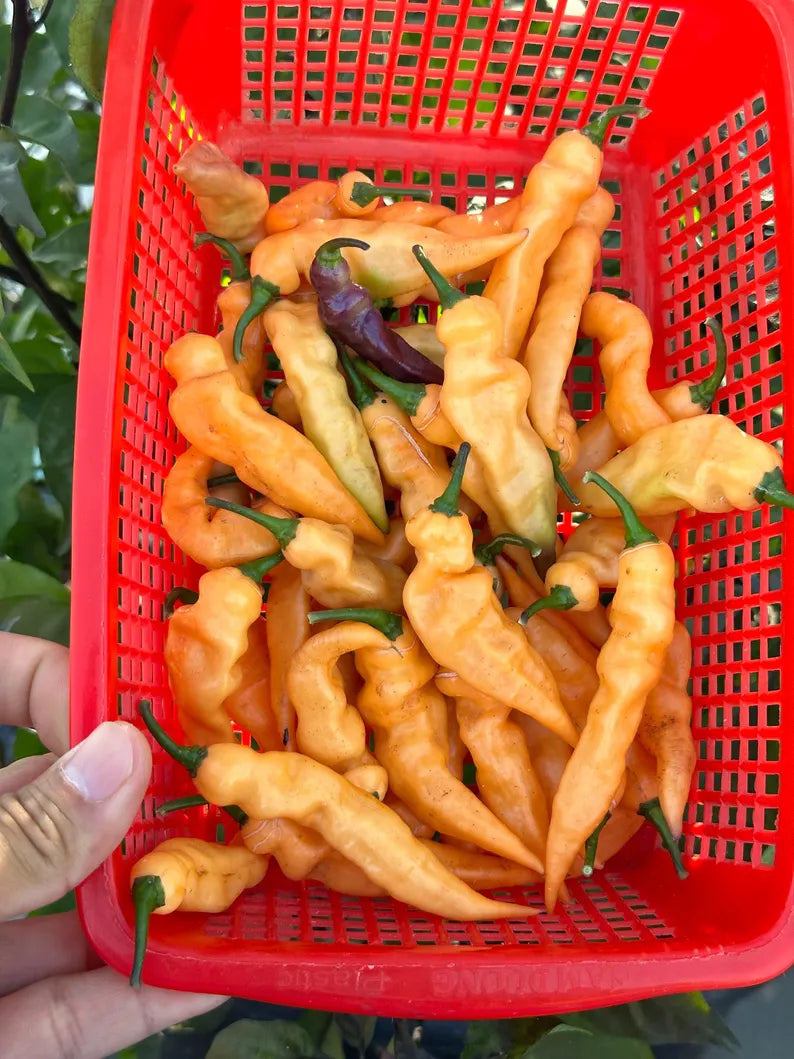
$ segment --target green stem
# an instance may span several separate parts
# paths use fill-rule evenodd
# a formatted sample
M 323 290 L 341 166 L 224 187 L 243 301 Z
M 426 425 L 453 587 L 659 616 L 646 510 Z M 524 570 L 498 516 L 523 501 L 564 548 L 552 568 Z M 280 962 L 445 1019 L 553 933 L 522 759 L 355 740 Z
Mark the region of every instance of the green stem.
M 585 859 L 582 874 L 587 877 L 591 876 L 593 872 L 599 837 L 601 832 L 611 817 L 612 813 L 608 811 L 600 823 L 591 834 L 586 841 L 585 846 Z
M 329 269 L 337 268 L 342 262 L 341 250 L 345 248 L 357 248 L 365 251 L 370 249 L 370 244 L 359 239 L 347 237 L 340 237 L 330 240 L 320 246 L 315 253 L 315 259 L 321 267 Z
M 376 396 L 375 391 L 361 378 L 360 369 L 364 362 L 359 359 L 355 364 L 345 348 L 344 344 L 334 339 L 340 364 L 349 382 L 352 393 L 352 399 L 357 408 L 362 411 L 373 404 Z
M 240 480 L 236 473 L 232 472 L 227 473 L 210 478 L 207 481 L 207 488 L 211 489 L 226 485 L 239 484 Z
M 474 553 L 476 559 L 484 566 L 491 566 L 497 556 L 501 554 L 504 548 L 509 545 L 513 545 L 527 549 L 533 558 L 539 555 L 542 550 L 535 542 L 528 538 L 513 533 L 503 533 L 496 536 L 490 541 L 475 548 Z
M 207 755 L 208 751 L 206 747 L 194 745 L 186 746 L 178 743 L 168 735 L 154 717 L 149 700 L 142 699 L 138 705 L 138 711 L 148 730 L 157 743 L 176 761 L 185 767 L 191 776 L 194 777 Z
M 231 268 L 231 278 L 233 282 L 250 280 L 250 271 L 240 251 L 229 240 L 214 235 L 208 232 L 199 232 L 194 238 L 194 243 L 198 247 L 208 244 L 214 245 L 228 257 Z
M 429 201 L 432 193 L 430 189 L 415 189 L 404 187 L 395 187 L 370 184 L 367 182 L 362 181 L 354 183 L 350 196 L 350 200 L 357 205 L 363 207 L 369 205 L 377 198 L 383 195 L 393 197 L 406 196 Z
M 596 472 L 588 471 L 583 475 L 583 483 L 592 482 L 601 488 L 613 501 L 619 510 L 625 526 L 625 534 L 626 548 L 633 548 L 645 543 L 658 543 L 659 538 L 642 524 L 633 508 L 626 498 L 610 483 Z
M 578 602 L 570 587 L 561 584 L 553 587 L 547 596 L 537 600 L 522 613 L 518 622 L 523 626 L 537 613 L 545 609 L 562 610 L 570 609 L 576 606 Z
M 260 585 L 265 576 L 276 566 L 284 560 L 284 556 L 282 551 L 277 551 L 259 559 L 238 565 L 239 571 L 250 578 L 255 584 Z
M 153 875 L 137 877 L 132 886 L 132 895 L 135 919 L 134 957 L 129 982 L 135 988 L 141 988 L 141 974 L 147 946 L 150 918 L 155 909 L 162 907 L 166 902 L 164 889 L 160 877 Z
M 635 104 L 625 104 L 610 107 L 587 124 L 580 131 L 598 147 L 603 149 L 609 126 L 616 118 L 626 115 L 632 115 L 642 119 L 652 113 L 647 107 Z
M 229 511 L 248 519 L 262 526 L 270 531 L 276 539 L 282 549 L 287 547 L 295 537 L 299 526 L 299 518 L 288 519 L 266 514 L 221 498 L 213 497 L 207 497 L 204 501 L 206 505 Z
M 198 794 L 194 794 L 170 800 L 163 803 L 155 809 L 155 815 L 161 817 L 173 812 L 196 807 L 204 807 L 210 804 L 204 797 Z M 250 819 L 237 805 L 227 805 L 219 807 L 242 827 Z
M 398 406 L 411 416 L 415 415 L 420 405 L 427 393 L 427 387 L 421 383 L 406 383 L 395 380 L 367 362 L 362 360 L 358 366 L 358 371 L 376 385 L 378 389 L 392 398 Z
M 391 641 L 395 641 L 403 633 L 403 620 L 401 616 L 386 610 L 371 608 L 340 608 L 318 612 L 309 612 L 308 620 L 311 625 L 328 621 L 354 621 L 367 624 L 379 631 Z
M 460 516 L 459 499 L 467 460 L 471 450 L 469 442 L 464 442 L 460 446 L 451 467 L 452 475 L 449 483 L 444 492 L 429 506 L 432 512 L 443 514 L 451 518 Z
M 261 314 L 272 300 L 280 295 L 279 288 L 256 274 L 251 280 L 251 300 L 246 308 L 241 314 L 237 322 L 233 338 L 233 352 L 235 362 L 241 362 L 244 358 L 242 347 L 245 332 L 248 326 L 255 318 Z
M 714 369 L 708 377 L 699 383 L 690 386 L 691 403 L 700 405 L 707 412 L 713 402 L 725 376 L 727 367 L 727 347 L 723 331 L 719 320 L 714 317 L 708 317 L 706 323 L 714 337 L 716 348 L 716 356 Z
M 768 503 L 787 508 L 794 509 L 794 496 L 786 487 L 781 468 L 776 468 L 765 474 L 753 494 L 758 503 Z
M 440 306 L 445 310 L 449 309 L 458 303 L 466 299 L 467 295 L 455 288 L 440 272 L 426 256 L 421 245 L 417 244 L 412 247 L 412 252 L 438 293 Z
M 199 597 L 199 593 L 184 586 L 176 586 L 167 593 L 164 603 L 163 615 L 166 620 L 170 619 L 173 615 L 176 603 L 191 604 L 196 603 Z
M 561 460 L 559 451 L 546 448 L 551 460 L 555 480 L 563 493 L 574 506 L 578 506 L 580 502 L 574 493 L 560 465 Z
M 682 864 L 681 852 L 671 832 L 660 806 L 658 797 L 641 804 L 638 808 L 638 814 L 650 821 L 660 836 L 664 847 L 672 858 L 675 869 L 679 879 L 687 879 L 688 873 Z

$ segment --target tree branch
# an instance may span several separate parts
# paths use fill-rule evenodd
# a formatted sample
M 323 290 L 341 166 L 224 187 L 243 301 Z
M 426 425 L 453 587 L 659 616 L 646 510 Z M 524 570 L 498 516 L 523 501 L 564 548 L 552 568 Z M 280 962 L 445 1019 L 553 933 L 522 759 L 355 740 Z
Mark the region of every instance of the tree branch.
M 2 217 L 0 217 L 0 243 L 3 247 L 25 286 L 34 291 L 59 325 L 79 347 L 81 339 L 81 329 L 70 316 L 63 303 L 64 299 L 51 289 L 42 275 L 28 256 L 18 240 L 14 231 Z
M 24 60 L 30 38 L 35 30 L 30 17 L 27 0 L 13 0 L 13 9 L 9 65 L 6 76 L 2 100 L 0 104 L 0 125 L 11 127 L 13 115 L 19 91 Z
M 53 5 L 54 0 L 46 0 L 45 4 L 34 24 L 34 28 L 38 28 L 44 24 L 48 16 Z

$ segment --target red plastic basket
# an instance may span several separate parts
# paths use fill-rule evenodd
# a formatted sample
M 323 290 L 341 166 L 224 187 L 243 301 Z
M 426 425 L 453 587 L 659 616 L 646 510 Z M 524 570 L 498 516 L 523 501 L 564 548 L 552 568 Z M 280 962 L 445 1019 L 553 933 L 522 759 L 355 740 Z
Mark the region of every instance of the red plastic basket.
M 432 187 L 436 200 L 458 208 L 512 193 L 556 130 L 575 127 L 610 103 L 646 102 L 654 113 L 641 123 L 617 122 L 607 143 L 605 179 L 619 206 L 602 265 L 605 282 L 628 288 L 654 324 L 656 382 L 706 374 L 710 344 L 703 320 L 720 313 L 729 343 L 730 365 L 719 408 L 751 432 L 781 445 L 791 431 L 784 380 L 792 381 L 792 275 L 792 76 L 786 53 L 794 47 L 794 9 L 788 0 L 485 0 L 326 0 L 325 4 L 263 0 L 119 0 L 112 36 L 100 147 L 80 385 L 75 495 L 72 721 L 75 742 L 107 718 L 136 719 L 135 702 L 145 694 L 169 724 L 173 715 L 162 656 L 164 595 L 174 583 L 194 583 L 199 571 L 168 541 L 159 520 L 163 479 L 182 446 L 168 417 L 164 349 L 187 329 L 212 327 L 219 274 L 216 251 L 193 249 L 198 213 L 172 168 L 192 138 L 208 135 L 280 194 L 307 180 L 358 166 L 382 182 Z M 742 985 L 780 973 L 794 958 L 792 746 L 794 719 L 783 704 L 783 674 L 792 675 L 794 640 L 783 637 L 782 600 L 794 583 L 781 511 L 769 507 L 753 513 L 684 518 L 677 542 L 679 610 L 694 635 L 694 727 L 700 753 L 684 833 L 690 880 L 677 884 L 667 859 L 647 837 L 616 867 L 570 887 L 573 901 L 557 915 L 494 923 L 454 924 L 386 900 L 361 900 L 330 894 L 317 884 L 291 884 L 275 873 L 223 915 L 154 917 L 145 977 L 151 983 L 341 1010 L 435 1017 L 513 1016 L 593 1006 L 697 987 Z M 186 775 L 156 752 L 152 787 L 122 847 L 79 890 L 79 906 L 92 944 L 113 967 L 129 970 L 133 935 L 127 878 L 130 863 L 169 834 L 213 835 L 222 818 L 194 811 L 158 821 L 153 805 L 190 789 Z M 576 415 L 586 419 L 601 400 L 593 350 L 583 349 L 573 361 L 569 388 Z

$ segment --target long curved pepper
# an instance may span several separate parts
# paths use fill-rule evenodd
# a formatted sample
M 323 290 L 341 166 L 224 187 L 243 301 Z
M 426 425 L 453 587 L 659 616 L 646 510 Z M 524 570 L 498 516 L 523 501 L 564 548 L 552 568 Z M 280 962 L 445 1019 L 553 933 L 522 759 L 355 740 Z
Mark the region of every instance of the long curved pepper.
M 135 919 L 134 955 L 129 984 L 137 988 L 141 986 L 141 976 L 147 945 L 151 914 L 166 915 L 175 911 L 217 913 L 227 910 L 244 890 L 257 885 L 266 875 L 270 857 L 257 855 L 241 845 L 224 846 L 189 837 L 166 839 L 133 866 L 130 877 Z
M 372 545 L 367 542 L 361 542 L 358 547 L 360 552 L 372 559 L 396 564 L 407 572 L 415 566 L 415 553 L 405 537 L 405 525 L 403 519 L 399 517 L 393 517 L 390 521 L 390 527 L 383 545 L 379 546 Z
M 456 214 L 443 220 L 436 226 L 451 235 L 472 237 L 497 234 L 514 230 L 515 221 L 521 208 L 521 194 L 487 207 L 479 213 Z
M 452 210 L 440 204 L 431 203 L 422 201 L 406 200 L 382 205 L 369 214 L 370 219 L 380 221 L 386 221 L 398 223 L 407 223 L 424 227 L 438 227 L 440 222 L 454 215 Z
M 412 199 L 429 201 L 432 193 L 429 188 L 423 189 L 384 185 L 376 185 L 361 173 L 354 171 L 342 176 L 338 182 L 339 196 L 346 216 L 362 216 L 373 213 L 380 205 L 379 200 L 381 196 L 396 197 L 406 196 Z
M 261 580 L 270 569 L 283 558 L 280 552 L 237 568 L 227 567 L 207 572 L 200 578 L 197 602 L 179 607 L 170 620 L 166 636 L 165 661 L 180 723 L 189 739 L 207 742 L 231 742 L 234 738 L 230 718 L 224 707 L 225 701 L 239 689 L 244 674 L 240 664 L 249 647 L 249 629 L 259 619 L 262 605 Z
M 252 736 L 261 751 L 278 750 L 283 749 L 282 734 L 271 705 L 270 692 L 271 677 L 266 624 L 264 620 L 256 620 L 249 628 L 247 649 L 237 664 L 240 671 L 240 681 L 238 687 L 223 703 L 223 708 L 234 723 Z
M 625 498 L 599 475 L 592 475 L 592 481 L 610 496 L 620 512 L 625 525 L 626 547 L 620 556 L 618 583 L 608 616 L 612 630 L 596 661 L 599 685 L 588 711 L 586 724 L 564 774 L 553 807 L 547 847 L 546 903 L 550 910 L 556 903 L 558 892 L 576 854 L 607 813 L 624 776 L 626 754 L 637 733 L 647 696 L 660 679 L 665 656 L 673 637 L 675 604 L 673 551 L 642 524 Z
M 443 367 L 443 363 L 446 352 L 445 348 L 439 340 L 434 323 L 415 323 L 394 328 L 407 342 L 440 367 Z
M 271 677 L 270 686 L 270 699 L 284 751 L 293 751 L 297 749 L 295 736 L 296 714 L 287 689 L 287 677 L 292 658 L 310 636 L 308 617 L 312 605 L 300 571 L 286 562 L 275 569 L 271 579 L 267 603 L 266 628 Z
M 406 535 L 417 551 L 417 565 L 408 578 L 402 595 L 406 613 L 428 651 L 442 667 L 456 672 L 477 691 L 498 697 L 503 704 L 533 716 L 574 746 L 577 734 L 561 703 L 553 678 L 545 664 L 529 645 L 520 627 L 505 617 L 492 585 L 492 575 L 475 561 L 471 525 L 458 506 L 460 487 L 469 448 L 464 442 L 453 463 L 453 474 L 447 490 L 431 505 L 419 511 L 406 524 Z
M 531 427 L 527 413 L 530 380 L 522 366 L 503 355 L 502 322 L 495 306 L 484 297 L 469 297 L 451 287 L 428 260 L 419 245 L 413 250 L 435 287 L 444 310 L 437 324 L 438 334 L 447 349 L 441 395 L 441 408 L 461 439 L 469 443 L 482 466 L 488 489 L 508 531 L 536 540 L 543 550 L 541 562 L 548 566 L 555 556 L 557 510 L 553 468 L 545 446 Z
M 506 546 L 525 549 L 531 556 L 535 557 L 540 554 L 540 548 L 532 541 L 514 534 L 504 533 L 494 537 L 489 541 L 474 548 L 474 554 L 476 561 L 488 569 L 493 579 L 493 590 L 504 606 L 508 606 L 509 598 L 503 585 L 501 575 L 496 565 L 496 560 L 502 553 Z
M 178 383 L 169 400 L 169 411 L 180 433 L 201 451 L 234 469 L 239 478 L 251 488 L 287 508 L 309 516 L 348 525 L 357 536 L 381 543 L 382 535 L 357 500 L 348 492 L 326 460 L 302 434 L 264 410 L 255 398 L 242 392 L 233 375 L 227 370 L 223 351 L 217 340 L 206 335 L 188 334 L 173 344 L 165 354 L 165 367 Z
M 197 790 L 213 804 L 236 804 L 253 820 L 285 817 L 318 831 L 333 848 L 364 870 L 369 878 L 396 899 L 447 919 L 486 919 L 535 915 L 534 909 L 492 900 L 475 893 L 445 868 L 413 835 L 400 818 L 388 806 L 357 788 L 339 774 L 302 754 L 258 753 L 241 745 L 183 746 L 170 739 L 155 719 L 148 701 L 139 703 L 140 715 L 155 740 L 194 777 Z
M 305 518 L 282 519 L 216 498 L 209 497 L 204 501 L 207 505 L 234 512 L 270 530 L 278 542 L 288 562 L 302 571 L 308 593 L 325 607 L 380 605 L 399 608 L 406 574 L 397 564 L 371 559 L 357 552 L 352 531 L 347 526 L 333 525 L 320 520 Z
M 242 360 L 236 361 L 234 354 L 234 337 L 239 319 L 248 308 L 251 301 L 251 286 L 249 281 L 239 281 L 222 288 L 217 298 L 217 307 L 221 317 L 221 328 L 215 336 L 223 352 L 226 370 L 231 373 L 244 393 L 259 399 L 268 373 L 267 359 L 265 355 L 266 337 L 261 316 L 254 319 L 245 330 L 242 342 Z
M 360 239 L 350 238 L 335 238 L 318 247 L 309 272 L 309 278 L 318 298 L 317 306 L 320 319 L 329 332 L 339 343 L 344 343 L 365 359 L 388 371 L 396 378 L 406 382 L 419 381 L 440 383 L 444 377 L 442 369 L 409 345 L 402 336 L 389 327 L 376 307 L 372 296 L 367 289 L 353 281 L 350 267 L 342 254 L 343 249 L 356 248 L 360 251 L 369 251 L 369 244 Z
M 518 356 L 535 310 L 545 265 L 574 221 L 581 206 L 597 189 L 603 162 L 602 150 L 609 124 L 620 115 L 643 116 L 649 112 L 641 107 L 628 105 L 609 108 L 582 129 L 565 132 L 551 141 L 542 159 L 529 172 L 521 197 L 521 208 L 513 222 L 513 230 L 527 228 L 529 234 L 525 241 L 501 256 L 495 263 L 483 295 L 494 303 L 502 320 L 506 321 L 504 347 L 506 356 L 513 358 Z

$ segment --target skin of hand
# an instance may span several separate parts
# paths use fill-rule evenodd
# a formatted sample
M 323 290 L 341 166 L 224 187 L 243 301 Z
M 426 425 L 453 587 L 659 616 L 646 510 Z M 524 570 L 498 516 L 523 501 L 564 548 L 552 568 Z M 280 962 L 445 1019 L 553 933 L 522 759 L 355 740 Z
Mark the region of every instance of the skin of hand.
M 52 753 L 16 762 L 0 770 L 0 1019 L 3 1059 L 99 1059 L 173 1024 L 205 1012 L 222 1003 L 223 997 L 177 992 L 145 986 L 133 991 L 124 977 L 100 963 L 83 934 L 76 911 L 29 919 L 15 918 L 60 898 L 97 867 L 121 841 L 137 810 L 151 775 L 151 755 L 146 739 L 136 728 L 123 722 L 103 723 L 78 747 L 68 750 L 68 651 L 57 644 L 0 631 L 0 723 L 35 728 Z

